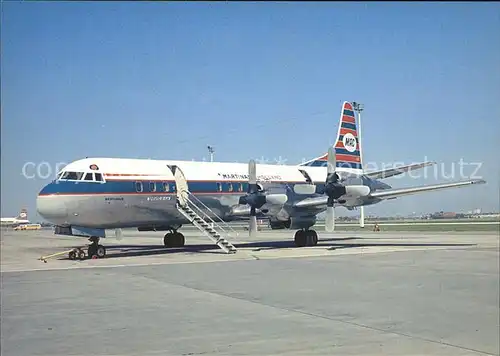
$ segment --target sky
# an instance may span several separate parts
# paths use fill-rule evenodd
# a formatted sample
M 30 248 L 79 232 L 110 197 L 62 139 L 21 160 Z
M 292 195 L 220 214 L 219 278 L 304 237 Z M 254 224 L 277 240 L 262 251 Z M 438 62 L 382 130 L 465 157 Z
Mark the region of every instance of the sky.
M 370 3 L 312 2 L 270 3 L 66 2 L 20 2 L 2 1 L 1 124 L 1 216 L 15 216 L 22 207 L 28 208 L 31 219 L 36 219 L 36 196 L 64 164 L 87 156 L 194 160 L 208 159 L 207 145 L 215 146 L 215 161 L 246 162 L 253 157 L 270 163 L 293 164 L 322 155 L 336 139 L 341 105 L 344 100 L 363 102 L 362 127 L 363 161 L 370 167 L 433 160 L 439 164 L 415 177 L 389 178 L 386 183 L 399 187 L 465 179 L 471 176 L 488 180 L 484 185 L 405 197 L 366 208 L 366 214 L 390 215 L 440 211 L 499 210 L 500 107 L 497 103 L 500 93 L 500 4 L 495 2 L 473 3 L 404 2 Z

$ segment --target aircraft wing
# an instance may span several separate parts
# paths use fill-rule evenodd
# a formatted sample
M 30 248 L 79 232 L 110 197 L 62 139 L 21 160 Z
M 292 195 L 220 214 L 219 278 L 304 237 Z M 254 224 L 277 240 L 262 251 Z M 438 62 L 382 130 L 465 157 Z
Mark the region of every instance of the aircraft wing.
M 370 194 L 370 197 L 381 199 L 393 199 L 402 196 L 423 192 L 438 190 L 449 188 L 460 187 L 475 184 L 483 184 L 487 182 L 483 180 L 469 180 L 467 181 L 462 181 L 450 183 L 444 183 L 432 185 L 416 187 L 394 189 L 390 189 L 386 190 L 376 191 Z
M 423 192 L 452 188 L 465 186 L 475 184 L 482 184 L 487 183 L 483 180 L 470 180 L 466 181 L 462 181 L 450 183 L 443 183 L 439 184 L 415 187 L 394 189 L 382 190 L 373 192 L 368 195 L 367 198 L 381 199 L 382 200 L 394 199 L 398 197 Z M 326 206 L 327 200 L 327 196 L 320 196 L 322 197 L 307 198 L 294 204 L 294 207 L 298 208 L 302 208 Z
M 409 171 L 418 169 L 436 164 L 436 162 L 425 162 L 413 164 L 392 168 L 375 171 L 365 173 L 365 175 L 373 179 L 382 179 L 391 177 L 397 175 L 402 174 Z

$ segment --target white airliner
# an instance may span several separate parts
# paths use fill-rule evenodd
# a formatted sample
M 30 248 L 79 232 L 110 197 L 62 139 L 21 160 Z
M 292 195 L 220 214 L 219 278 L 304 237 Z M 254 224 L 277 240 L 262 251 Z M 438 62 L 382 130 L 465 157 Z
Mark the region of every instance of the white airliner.
M 105 236 L 105 229 L 115 229 L 118 234 L 121 228 L 133 227 L 143 231 L 169 231 L 163 238 L 166 247 L 182 247 L 185 242 L 184 236 L 177 230 L 184 224 L 194 224 L 226 252 L 234 252 L 235 248 L 223 236 L 223 223 L 239 219 L 249 219 L 250 236 L 255 236 L 257 215 L 269 218 L 273 228 L 290 228 L 299 230 L 295 233 L 296 246 L 313 246 L 317 244 L 318 234 L 310 228 L 315 224 L 317 214 L 327 212 L 326 231 L 334 231 L 334 207 L 341 206 L 350 209 L 416 193 L 481 183 L 485 180 L 472 180 L 408 188 L 394 189 L 380 180 L 436 163 L 427 162 L 371 172 L 363 172 L 357 126 L 353 107 L 350 102 L 343 102 L 336 143 L 326 154 L 299 165 L 257 165 L 251 160 L 249 164 L 233 163 L 110 158 L 86 158 L 69 163 L 59 174 L 57 178 L 41 190 L 37 199 L 37 209 L 41 216 L 56 225 L 56 234 L 62 234 L 88 237 L 92 242 L 88 251 L 89 256 L 105 257 L 105 248 L 97 242 Z
M 14 218 L 1 218 L 1 226 L 13 226 L 23 224 L 29 224 L 30 222 L 28 219 L 27 210 L 22 208 L 18 216 Z

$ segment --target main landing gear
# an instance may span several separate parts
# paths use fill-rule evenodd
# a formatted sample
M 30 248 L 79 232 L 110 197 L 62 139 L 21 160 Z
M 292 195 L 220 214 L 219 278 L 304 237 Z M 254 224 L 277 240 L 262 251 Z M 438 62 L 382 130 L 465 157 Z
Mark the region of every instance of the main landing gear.
M 105 257 L 106 253 L 106 251 L 105 247 L 99 244 L 99 237 L 92 237 L 88 239 L 92 243 L 89 245 L 87 253 L 89 258 L 101 258 Z
M 176 230 L 172 230 L 171 232 L 167 233 L 164 237 L 164 245 L 169 248 L 182 247 L 185 245 L 185 239 L 184 235 Z
M 316 246 L 318 242 L 318 236 L 316 232 L 317 231 L 306 229 L 301 229 L 296 232 L 294 237 L 295 243 L 297 247 L 314 246 Z

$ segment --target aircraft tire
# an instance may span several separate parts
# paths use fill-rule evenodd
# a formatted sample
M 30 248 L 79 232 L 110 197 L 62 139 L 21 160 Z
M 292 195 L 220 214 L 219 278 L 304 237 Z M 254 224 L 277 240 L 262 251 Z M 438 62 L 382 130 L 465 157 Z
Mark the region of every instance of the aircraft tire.
M 174 237 L 174 247 L 183 247 L 185 244 L 185 239 L 184 235 L 178 232 L 176 232 L 173 237 Z
M 306 231 L 307 237 L 307 246 L 316 246 L 318 242 L 318 236 L 315 230 L 308 230 Z
M 174 232 L 176 233 L 167 233 L 164 237 L 164 243 L 165 247 L 170 248 L 183 247 L 185 243 L 185 239 L 184 235 L 178 232 Z
M 306 232 L 302 230 L 298 230 L 295 234 L 294 241 L 295 239 L 295 245 L 298 247 L 305 247 L 307 243 L 307 237 Z
M 93 258 L 94 255 L 97 255 L 97 252 L 98 246 L 93 243 L 88 247 L 87 254 L 89 258 Z
M 106 255 L 106 250 L 104 246 L 100 245 L 98 245 L 96 249 L 96 254 L 98 258 L 104 258 Z
M 168 248 L 168 247 L 172 247 L 171 244 L 171 238 L 173 235 L 173 233 L 168 233 L 164 235 L 164 246 Z

